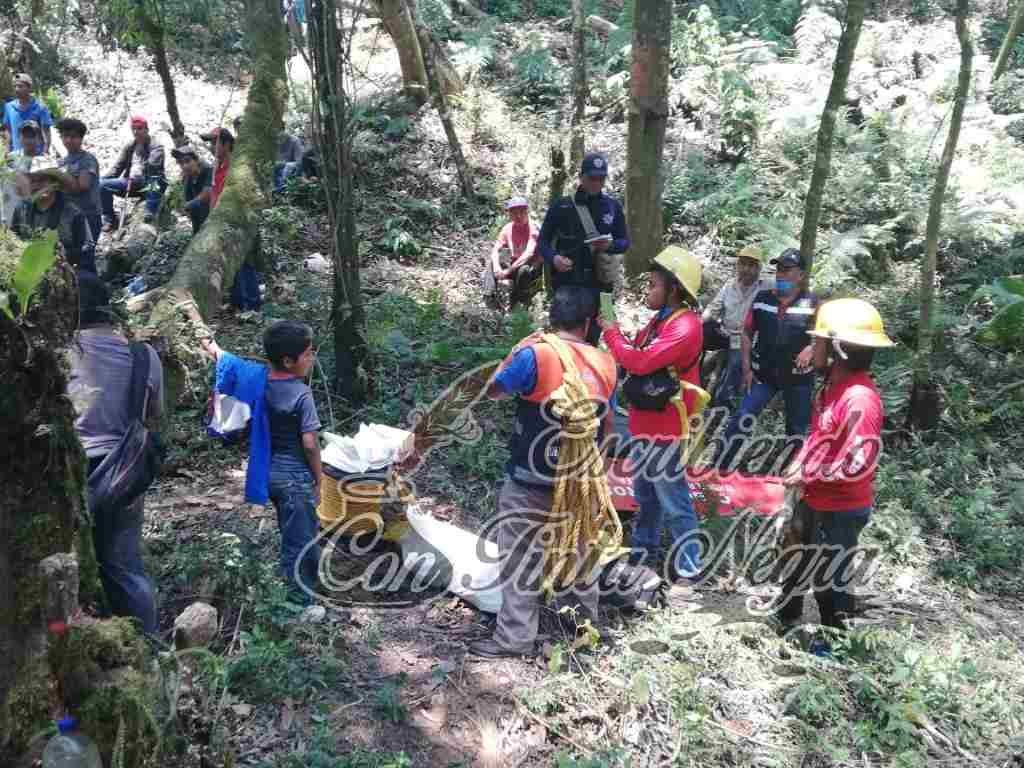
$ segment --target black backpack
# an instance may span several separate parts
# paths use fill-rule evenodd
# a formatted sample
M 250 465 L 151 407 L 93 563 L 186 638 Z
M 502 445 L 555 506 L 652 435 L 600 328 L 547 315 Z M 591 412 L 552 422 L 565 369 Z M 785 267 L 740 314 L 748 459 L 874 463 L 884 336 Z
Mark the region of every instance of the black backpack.
M 117 445 L 90 474 L 87 481 L 87 497 L 90 513 L 123 509 L 145 493 L 159 473 L 166 454 L 158 433 L 149 431 L 144 425 L 145 413 L 148 404 L 147 389 L 150 366 L 150 354 L 146 344 L 134 343 L 129 346 L 132 356 L 132 369 L 126 406 L 133 420 Z

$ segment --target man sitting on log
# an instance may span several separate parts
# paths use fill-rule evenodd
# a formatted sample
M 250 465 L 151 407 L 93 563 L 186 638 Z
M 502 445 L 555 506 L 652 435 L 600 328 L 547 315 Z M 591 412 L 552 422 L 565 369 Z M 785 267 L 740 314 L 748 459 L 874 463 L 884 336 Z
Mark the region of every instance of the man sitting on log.
M 60 245 L 68 262 L 81 270 L 95 274 L 96 270 L 95 255 L 95 242 L 86 217 L 78 207 L 69 201 L 60 187 L 62 174 L 55 170 L 34 172 L 28 175 L 32 197 L 19 205 L 13 216 L 12 229 L 20 238 L 27 240 L 37 237 L 47 230 L 57 231 Z
M 279 136 L 277 159 L 274 168 L 274 191 L 279 193 L 283 190 L 288 179 L 301 173 L 304 149 L 301 139 L 283 130 Z
M 150 136 L 148 122 L 145 117 L 136 115 L 131 118 L 133 141 L 124 146 L 116 163 L 100 181 L 100 189 L 104 223 L 103 232 L 109 232 L 118 228 L 120 221 L 114 210 L 113 197 L 115 193 L 121 196 L 144 196 L 146 208 L 144 220 L 148 224 L 155 219 L 166 186 L 164 148 Z
M 15 174 L 13 178 L 4 181 L 0 186 L 0 221 L 5 226 L 10 226 L 15 212 L 29 193 L 27 177 L 23 175 L 30 171 L 36 158 L 42 154 L 43 138 L 38 123 L 30 120 L 21 123 L 19 131 L 20 135 L 21 148 L 11 151 L 7 156 L 7 169 Z
M 528 203 L 525 197 L 513 197 L 504 205 L 510 221 L 502 228 L 493 246 L 485 280 L 485 288 L 492 294 L 500 282 L 511 286 L 510 308 L 514 308 L 517 304 L 529 302 L 542 275 L 543 259 L 536 249 L 538 229 L 530 220 Z M 506 247 L 509 253 L 509 266 L 504 269 L 501 264 L 501 253 Z M 488 273 L 493 280 L 487 280 Z
M 197 233 L 209 215 L 212 194 L 213 172 L 210 166 L 200 159 L 196 149 L 189 144 L 171 150 L 172 157 L 177 161 L 182 174 L 185 202 L 184 207 L 191 221 L 193 234 Z

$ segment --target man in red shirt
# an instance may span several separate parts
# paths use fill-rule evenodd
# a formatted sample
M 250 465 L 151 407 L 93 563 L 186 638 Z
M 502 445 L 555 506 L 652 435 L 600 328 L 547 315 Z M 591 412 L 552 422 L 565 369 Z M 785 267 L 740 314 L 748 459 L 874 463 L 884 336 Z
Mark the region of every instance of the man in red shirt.
M 496 282 L 505 283 L 511 287 L 509 304 L 512 309 L 519 303 L 528 303 L 543 272 L 543 258 L 536 249 L 538 229 L 530 220 L 528 202 L 525 197 L 513 197 L 504 205 L 509 217 L 509 222 L 503 227 L 494 244 L 490 257 L 490 269 Z M 505 248 L 509 252 L 509 267 L 503 268 L 501 264 L 501 253 Z
M 217 162 L 210 198 L 210 209 L 215 208 L 223 191 L 230 168 L 233 149 L 235 139 L 232 133 L 225 128 L 216 128 L 208 133 L 201 134 L 201 138 L 206 141 L 213 142 L 212 150 Z
M 884 418 L 882 400 L 869 372 L 875 349 L 894 346 L 885 333 L 881 317 L 872 305 L 860 299 L 837 299 L 820 306 L 813 336 L 813 366 L 825 374 L 825 384 L 813 403 L 811 433 L 800 452 L 783 476 L 787 486 L 802 486 L 802 499 L 793 513 L 793 524 L 804 550 L 784 552 L 783 561 L 798 555 L 799 560 L 785 579 L 777 617 L 785 628 L 800 623 L 804 593 L 809 585 L 814 589 L 823 625 L 843 629 L 843 619 L 854 612 L 853 565 L 860 532 L 868 522 L 874 502 L 874 477 L 882 447 L 881 434 Z

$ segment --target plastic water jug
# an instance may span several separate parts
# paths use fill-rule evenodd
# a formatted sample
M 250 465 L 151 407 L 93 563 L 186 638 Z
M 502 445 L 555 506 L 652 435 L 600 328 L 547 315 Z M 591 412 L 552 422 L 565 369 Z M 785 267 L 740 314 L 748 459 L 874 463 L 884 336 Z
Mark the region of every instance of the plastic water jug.
M 58 721 L 58 734 L 49 741 L 44 750 L 42 762 L 43 768 L 103 768 L 99 750 L 93 741 L 79 731 L 77 721 L 69 716 Z

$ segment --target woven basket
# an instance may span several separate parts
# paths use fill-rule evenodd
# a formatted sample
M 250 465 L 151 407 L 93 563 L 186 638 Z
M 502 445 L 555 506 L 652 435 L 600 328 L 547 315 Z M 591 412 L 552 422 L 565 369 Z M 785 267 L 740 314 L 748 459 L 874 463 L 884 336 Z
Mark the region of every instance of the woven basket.
M 383 521 L 380 512 L 381 502 L 386 493 L 386 484 L 383 480 L 357 477 L 339 480 L 323 474 L 321 489 L 321 502 L 317 509 L 317 513 L 321 527 L 328 528 L 341 525 L 345 534 L 356 535 L 375 532 L 383 528 Z

